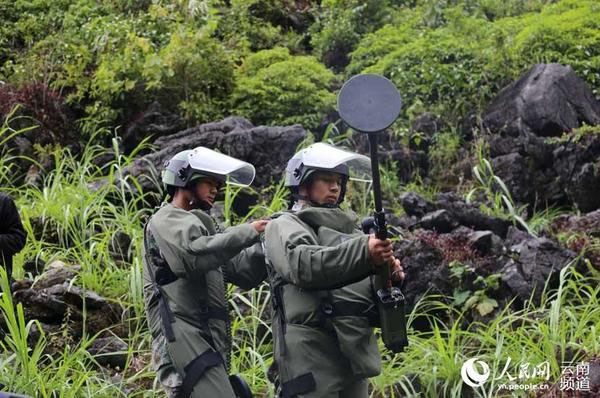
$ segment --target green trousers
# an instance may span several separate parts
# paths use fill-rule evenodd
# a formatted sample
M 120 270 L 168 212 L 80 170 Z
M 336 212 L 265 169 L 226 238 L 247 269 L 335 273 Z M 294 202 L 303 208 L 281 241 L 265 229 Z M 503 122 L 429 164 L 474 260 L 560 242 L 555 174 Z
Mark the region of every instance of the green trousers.
M 284 383 L 308 373 L 312 373 L 316 386 L 315 390 L 297 395 L 297 398 L 368 398 L 368 379 L 354 376 L 348 360 L 340 352 L 335 335 L 323 331 L 315 328 L 288 324 L 285 336 L 286 350 L 284 356 L 280 346 L 276 353 L 276 359 L 279 371 L 280 382 Z
M 170 398 L 176 398 L 182 386 L 185 375 L 185 366 L 211 347 L 202 337 L 199 330 L 183 321 L 177 320 L 173 325 L 175 342 L 168 342 L 161 334 L 153 342 L 153 366 L 157 374 L 157 380 Z M 230 384 L 224 364 L 220 364 L 209 368 L 205 371 L 195 385 L 190 398 L 204 398 L 208 397 L 221 398 L 235 398 L 235 394 Z

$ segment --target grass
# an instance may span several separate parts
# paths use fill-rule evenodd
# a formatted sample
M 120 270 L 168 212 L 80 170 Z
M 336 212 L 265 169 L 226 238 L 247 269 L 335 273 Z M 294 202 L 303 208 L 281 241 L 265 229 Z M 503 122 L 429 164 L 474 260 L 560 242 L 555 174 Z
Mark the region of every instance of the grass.
M 64 336 L 42 334 L 36 342 L 27 341 L 28 334 L 41 326 L 37 321 L 25 322 L 21 305 L 15 306 L 9 294 L 0 295 L 0 308 L 8 327 L 0 342 L 0 383 L 5 391 L 14 391 L 38 397 L 165 397 L 153 381 L 153 373 L 149 365 L 151 339 L 144 321 L 140 251 L 144 219 L 153 212 L 150 205 L 162 194 L 142 194 L 138 180 L 122 172 L 134 157 L 120 154 L 115 140 L 115 160 L 101 166 L 93 163 L 105 150 L 90 144 L 79 158 L 60 147 L 53 152 L 54 170 L 46 172 L 40 186 L 26 185 L 17 188 L 2 188 L 16 199 L 28 237 L 26 248 L 15 257 L 15 278 L 24 278 L 23 264 L 27 259 L 40 258 L 48 262 L 55 260 L 81 265 L 82 271 L 73 283 L 97 292 L 124 309 L 122 322 L 127 328 L 128 359 L 125 369 L 103 370 L 94 365 L 94 360 L 85 349 L 98 337 L 85 332 L 82 341 L 74 342 L 64 339 L 61 352 L 49 357 L 44 348 Z M 565 267 L 558 290 L 545 292 L 540 306 L 529 303 L 519 312 L 505 307 L 496 319 L 488 323 L 474 323 L 465 329 L 460 328 L 465 312 L 452 306 L 452 298 L 432 296 L 424 297 L 409 314 L 409 346 L 404 353 L 393 355 L 380 346 L 384 356 L 383 373 L 371 380 L 371 397 L 460 397 L 467 396 L 484 397 L 503 396 L 496 389 L 506 378 L 490 382 L 480 389 L 474 389 L 461 382 L 461 367 L 465 360 L 476 356 L 489 364 L 494 377 L 499 376 L 509 357 L 512 361 L 507 371 L 514 373 L 520 362 L 535 364 L 550 361 L 550 382 L 558 381 L 563 361 L 574 364 L 588 356 L 600 356 L 600 303 L 598 299 L 600 275 L 585 276 Z M 258 397 L 272 397 L 273 389 L 266 378 L 266 371 L 273 360 L 268 315 L 270 289 L 264 284 L 249 293 L 230 289 L 231 305 L 235 314 L 232 326 L 234 337 L 232 369 L 246 378 Z M 286 190 L 280 181 L 257 194 L 259 201 L 245 217 L 238 217 L 230 210 L 238 189 L 226 188 L 224 207 L 230 224 L 261 218 L 287 208 Z M 118 232 L 130 235 L 131 244 L 118 262 L 109 253 L 112 238 Z M 4 149 L 0 164 L 0 186 L 10 187 L 11 154 Z M 432 332 L 424 333 L 410 329 L 410 325 L 418 315 L 430 318 Z M 383 175 L 384 198 L 394 194 L 397 179 L 387 170 Z M 8 134 L 18 134 L 5 126 L 0 132 L 0 141 Z M 555 214 L 551 210 L 540 216 L 540 225 Z M 359 213 L 369 214 L 368 202 L 364 201 Z M 6 278 L 0 269 L 0 278 L 6 291 Z M 351 201 L 361 199 L 350 194 Z M 444 314 L 445 323 L 437 314 Z
M 387 391 L 388 396 L 399 396 L 386 389 L 395 381 L 397 390 L 409 396 L 436 397 L 461 397 L 471 392 L 475 397 L 513 396 L 516 392 L 498 391 L 500 384 L 509 383 L 508 374 L 517 378 L 519 365 L 527 363 L 536 366 L 548 360 L 550 367 L 550 380 L 540 378 L 526 379 L 520 383 L 557 382 L 560 378 L 561 365 L 566 364 L 574 365 L 599 354 L 600 346 L 598 331 L 600 324 L 600 275 L 585 277 L 570 267 L 565 267 L 560 276 L 560 286 L 558 290 L 545 292 L 540 306 L 535 306 L 530 301 L 524 310 L 516 311 L 506 308 L 490 323 L 473 323 L 464 331 L 458 327 L 464 314 L 442 300 L 432 296 L 421 301 L 409 317 L 409 323 L 417 315 L 429 316 L 433 308 L 451 315 L 452 322 L 448 325 L 431 319 L 432 333 L 410 332 L 410 345 L 406 351 L 391 358 L 386 364 L 382 375 L 374 378 L 373 383 L 376 388 L 372 396 L 381 396 L 381 391 Z M 508 373 L 498 380 L 487 381 L 483 388 L 475 389 L 463 384 L 460 374 L 462 363 L 473 356 L 489 364 L 492 371 L 492 379 L 500 376 L 508 361 Z

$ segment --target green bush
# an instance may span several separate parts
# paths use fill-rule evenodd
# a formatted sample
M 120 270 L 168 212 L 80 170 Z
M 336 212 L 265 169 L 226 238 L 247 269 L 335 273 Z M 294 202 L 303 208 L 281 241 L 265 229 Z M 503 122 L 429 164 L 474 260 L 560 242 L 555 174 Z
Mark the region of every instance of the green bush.
M 232 0 L 227 8 L 221 10 L 222 16 L 219 21 L 216 31 L 216 36 L 228 47 L 233 49 L 242 56 L 246 56 L 253 52 L 280 46 L 289 48 L 294 53 L 304 53 L 304 32 L 296 32 L 292 27 L 287 3 L 276 0 Z
M 408 108 L 416 102 L 427 104 L 428 110 L 445 114 L 451 119 L 458 119 L 470 110 L 481 110 L 503 87 L 516 79 L 534 64 L 542 62 L 555 62 L 571 65 L 577 74 L 588 82 L 596 94 L 600 88 L 600 4 L 594 1 L 563 0 L 555 4 L 545 6 L 540 13 L 530 13 L 493 19 L 504 14 L 486 15 L 484 5 L 491 7 L 496 2 L 481 0 L 468 8 L 469 2 L 442 9 L 443 23 L 438 27 L 428 27 L 424 20 L 428 14 L 425 6 L 411 10 L 405 9 L 404 20 L 409 19 L 413 22 L 396 26 L 388 25 L 373 33 L 365 36 L 351 56 L 351 62 L 347 68 L 348 74 L 365 73 L 381 73 L 391 78 L 402 93 Z M 540 2 L 530 2 L 528 7 L 519 8 L 515 5 L 514 13 L 538 9 Z
M 33 80 L 49 82 L 51 87 L 65 94 L 68 102 L 80 115 L 80 126 L 85 136 L 99 129 L 124 123 L 150 103 L 157 100 L 186 118 L 190 123 L 211 121 L 222 117 L 228 112 L 227 104 L 233 87 L 233 65 L 229 52 L 215 39 L 210 36 L 211 32 L 206 23 L 200 27 L 194 27 L 196 23 L 183 23 L 186 17 L 162 6 L 151 6 L 147 12 L 137 15 L 114 12 L 107 13 L 95 6 L 82 2 L 78 9 L 71 8 L 62 21 L 62 30 L 38 40 L 30 50 L 3 67 L 3 75 L 10 81 L 20 85 Z
M 374 31 L 383 25 L 389 13 L 388 0 L 370 0 L 366 1 L 354 0 L 323 0 L 322 5 L 323 9 L 310 29 L 312 38 L 311 42 L 316 56 L 327 66 L 339 72 L 348 64 L 348 55 L 356 46 L 364 34 Z
M 514 40 L 516 57 L 519 64 L 525 66 L 531 63 L 542 62 L 546 63 L 555 62 L 571 65 L 578 76 L 586 80 L 590 85 L 596 95 L 600 94 L 600 5 L 597 1 L 565 0 L 544 8 L 539 16 L 528 16 L 524 28 L 516 34 Z
M 248 57 L 238 71 L 236 87 L 233 93 L 233 106 L 234 112 L 247 117 L 257 124 L 273 125 L 277 124 L 286 125 L 298 123 L 309 129 L 317 126 L 324 115 L 333 109 L 335 102 L 335 96 L 332 91 L 332 86 L 335 80 L 335 75 L 328 70 L 313 57 L 307 56 L 292 56 L 286 48 L 276 48 L 271 50 L 260 51 Z

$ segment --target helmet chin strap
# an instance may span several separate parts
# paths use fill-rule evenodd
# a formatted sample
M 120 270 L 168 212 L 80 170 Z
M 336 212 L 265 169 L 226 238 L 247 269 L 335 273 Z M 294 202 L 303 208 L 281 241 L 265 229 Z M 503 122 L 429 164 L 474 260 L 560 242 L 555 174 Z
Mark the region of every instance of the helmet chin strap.
M 309 193 L 309 195 L 303 195 L 296 193 L 295 192 L 292 196 L 295 201 L 302 200 L 308 202 L 312 207 L 329 208 L 337 208 L 339 207 L 339 203 L 331 204 L 327 203 L 323 204 L 320 204 L 312 200 Z
M 190 200 L 190 206 L 194 207 L 194 208 L 203 210 L 204 211 L 209 211 L 212 207 L 212 206 L 209 202 L 201 200 L 195 201 L 196 200 L 192 200 L 191 202 Z
M 189 206 L 194 209 L 199 209 L 205 211 L 209 211 L 212 207 L 212 206 L 209 202 L 199 199 L 194 195 L 194 196 L 188 203 Z

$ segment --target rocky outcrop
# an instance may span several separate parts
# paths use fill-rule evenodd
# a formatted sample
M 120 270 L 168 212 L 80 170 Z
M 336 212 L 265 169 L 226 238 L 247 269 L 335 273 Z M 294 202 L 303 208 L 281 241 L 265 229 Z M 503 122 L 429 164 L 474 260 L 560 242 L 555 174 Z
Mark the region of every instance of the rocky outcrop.
M 47 266 L 45 271 L 36 281 L 24 280 L 14 282 L 12 286 L 13 294 L 13 303 L 23 305 L 25 321 L 38 320 L 46 336 L 53 343 L 46 346 L 50 354 L 60 351 L 63 345 L 69 341 L 78 341 L 82 338 L 84 330 L 88 336 L 99 334 L 126 336 L 126 326 L 122 324 L 122 310 L 120 306 L 110 302 L 96 293 L 73 284 L 81 269 L 79 266 L 68 266 L 58 260 Z M 30 331 L 29 339 L 33 341 L 38 340 L 40 331 L 34 326 Z M 0 328 L 5 329 L 4 317 Z
M 576 76 L 571 67 L 558 64 L 538 64 L 533 67 L 520 79 L 503 89 L 487 108 L 483 120 L 484 125 L 490 130 L 496 133 L 504 133 L 508 136 L 515 137 L 528 132 L 540 137 L 560 136 L 564 132 L 579 127 L 583 124 L 593 125 L 600 124 L 600 104 L 594 96 L 591 90 L 583 80 Z
M 556 288 L 560 271 L 572 263 L 576 257 L 575 252 L 561 246 L 554 240 L 544 237 L 538 238 L 518 229 L 509 221 L 484 214 L 476 206 L 466 203 L 454 194 L 440 194 L 433 200 L 429 201 L 412 192 L 403 196 L 402 204 L 407 215 L 402 218 L 388 217 L 390 222 L 408 230 L 396 247 L 398 256 L 406 269 L 405 294 L 409 310 L 427 294 L 437 294 L 454 299 L 456 305 L 463 306 L 468 298 L 473 298 L 471 302 L 477 304 L 496 303 L 491 308 L 473 306 L 472 319 L 493 315 L 493 310 L 502 308 L 511 301 L 514 307 L 521 307 L 531 299 L 538 305 L 542 298 L 542 291 L 548 282 L 548 288 Z M 425 330 L 429 328 L 429 320 L 418 318 L 413 325 L 418 329 Z
M 582 140 L 551 142 L 547 138 L 560 136 L 584 125 L 600 125 L 600 104 L 584 81 L 575 75 L 570 67 L 557 64 L 540 64 L 535 66 L 520 79 L 502 90 L 485 111 L 482 124 L 487 133 L 493 170 L 504 182 L 517 202 L 530 204 L 542 208 L 547 205 L 566 206 L 573 205 L 585 212 L 600 208 L 600 170 L 597 160 L 600 155 L 600 142 L 594 133 Z

